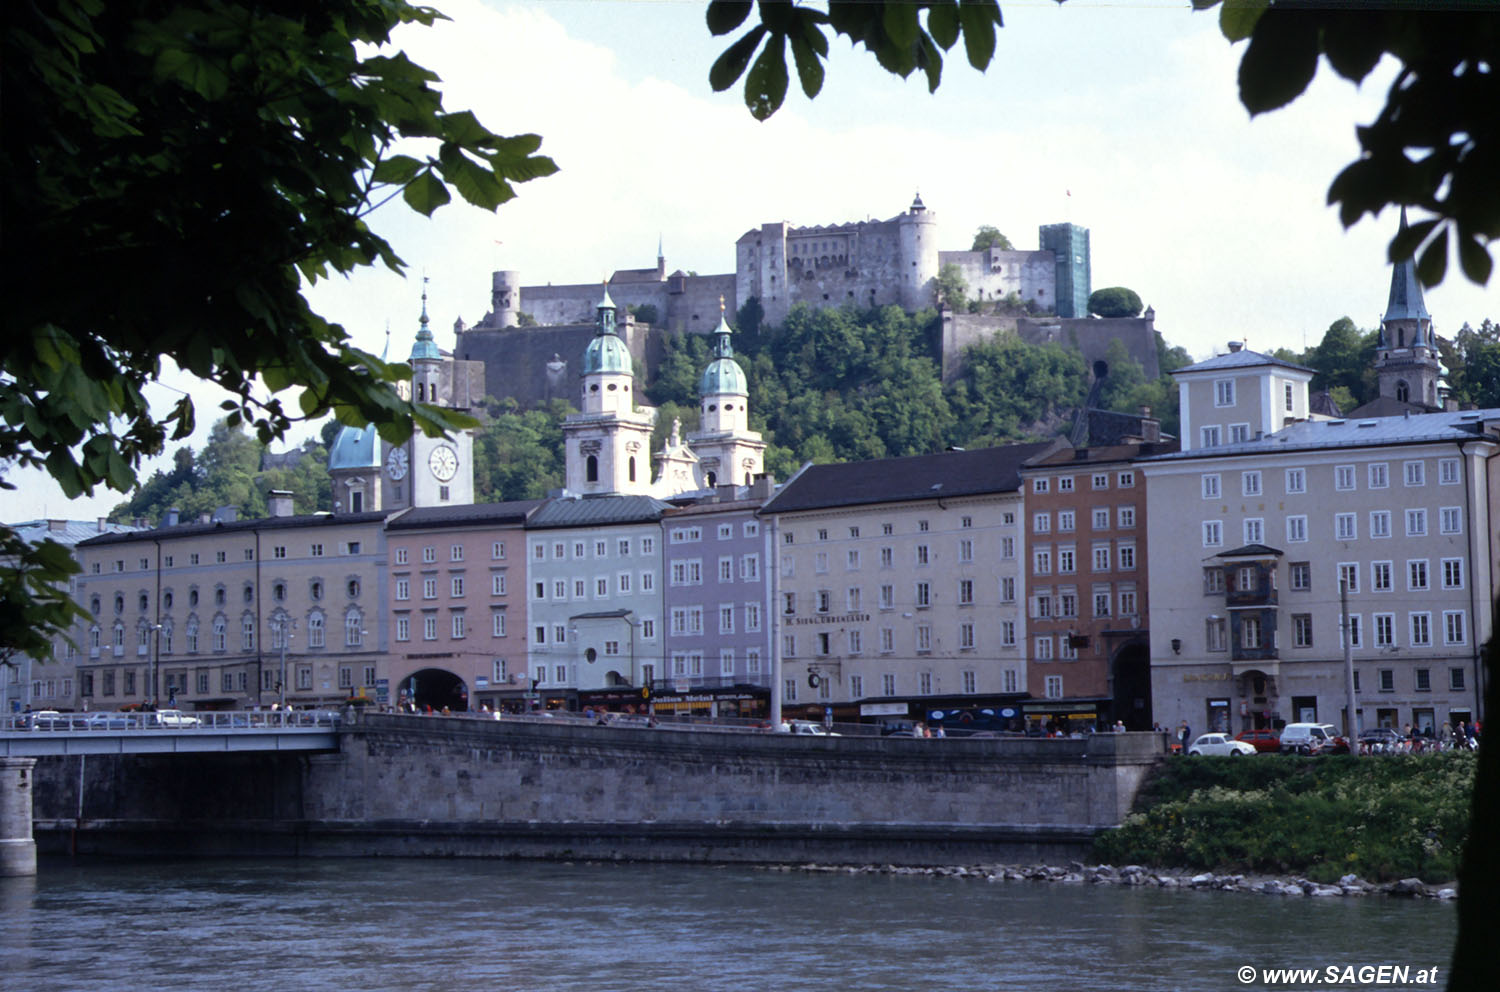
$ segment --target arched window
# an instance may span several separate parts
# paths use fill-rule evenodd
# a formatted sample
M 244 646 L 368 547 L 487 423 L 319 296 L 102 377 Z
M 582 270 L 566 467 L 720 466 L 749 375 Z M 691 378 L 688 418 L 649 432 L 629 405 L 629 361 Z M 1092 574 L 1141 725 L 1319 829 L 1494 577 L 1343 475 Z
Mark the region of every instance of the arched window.
M 254 599 L 254 591 L 253 584 L 249 583 L 246 583 L 243 590 L 243 599 L 245 603 L 251 603 Z
M 314 611 L 308 618 L 308 648 L 321 648 L 325 646 L 325 623 L 323 613 Z
M 358 598 L 360 594 L 360 584 L 359 579 L 355 578 L 349 580 L 347 584 L 347 590 L 349 598 L 354 599 Z
M 586 460 L 586 481 L 591 482 L 598 482 L 598 461 L 597 456 L 589 455 Z
M 279 581 L 273 584 L 273 599 L 278 602 L 283 602 L 286 598 L 286 584 Z
M 190 653 L 197 653 L 199 649 L 199 623 L 196 617 L 190 617 L 187 621 L 185 628 L 185 632 L 186 650 Z
M 212 625 L 212 650 L 220 652 L 227 650 L 227 621 L 224 616 L 219 615 L 214 618 Z
M 634 456 L 630 456 L 628 460 L 628 478 L 630 482 L 636 482 L 636 460 Z
M 363 639 L 362 618 L 359 609 L 350 609 L 346 615 L 346 647 L 361 647 Z
M 91 598 L 90 605 L 90 609 L 93 614 L 97 616 L 99 614 L 101 607 L 101 600 L 99 596 L 96 595 Z
M 711 489 L 717 485 L 716 474 L 710 471 L 707 475 L 707 484 Z
M 242 650 L 247 651 L 254 651 L 255 643 L 256 626 L 253 615 L 249 613 L 245 613 L 242 617 Z
M 1403 380 L 1398 380 L 1395 386 L 1395 398 L 1401 402 L 1409 402 L 1409 396 L 1410 392 L 1408 383 Z
M 124 605 L 124 598 L 122 594 L 116 594 L 114 601 L 114 611 L 117 615 L 123 613 Z
M 139 611 L 144 613 L 148 610 L 149 600 L 147 593 L 140 593 L 138 599 L 138 605 Z

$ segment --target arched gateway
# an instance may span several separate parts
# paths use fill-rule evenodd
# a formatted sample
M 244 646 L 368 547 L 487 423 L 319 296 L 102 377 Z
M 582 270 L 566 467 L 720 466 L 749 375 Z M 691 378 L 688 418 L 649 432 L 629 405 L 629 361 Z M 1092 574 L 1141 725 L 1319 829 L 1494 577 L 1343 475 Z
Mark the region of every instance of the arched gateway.
M 467 711 L 469 707 L 469 689 L 462 679 L 448 671 L 436 668 L 428 668 L 417 671 L 400 683 L 400 701 L 402 705 L 413 704 L 421 711 L 429 707 L 436 712 L 446 707 L 451 712 Z

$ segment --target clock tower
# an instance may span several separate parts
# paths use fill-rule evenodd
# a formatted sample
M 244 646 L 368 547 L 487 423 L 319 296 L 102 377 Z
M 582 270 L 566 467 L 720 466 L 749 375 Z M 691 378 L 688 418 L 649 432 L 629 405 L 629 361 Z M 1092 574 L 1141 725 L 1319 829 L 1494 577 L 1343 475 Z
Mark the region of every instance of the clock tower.
M 383 469 L 393 509 L 405 506 L 418 507 L 471 504 L 474 498 L 473 475 L 473 437 L 468 431 L 457 431 L 450 437 L 429 437 L 418 428 L 404 445 L 388 446 Z M 445 381 L 445 362 L 430 330 L 427 309 L 427 296 L 424 285 L 420 326 L 410 357 L 412 371 L 411 398 L 417 404 L 452 407 Z

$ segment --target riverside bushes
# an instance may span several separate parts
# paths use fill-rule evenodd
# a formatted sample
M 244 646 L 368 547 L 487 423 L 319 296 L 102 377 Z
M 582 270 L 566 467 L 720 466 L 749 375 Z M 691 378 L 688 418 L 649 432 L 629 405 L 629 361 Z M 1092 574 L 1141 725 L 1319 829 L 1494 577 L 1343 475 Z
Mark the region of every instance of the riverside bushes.
M 1166 761 L 1137 797 L 1136 809 L 1119 828 L 1098 836 L 1094 855 L 1105 862 L 1301 875 L 1316 881 L 1333 881 L 1350 872 L 1370 881 L 1415 877 L 1434 882 L 1455 878 L 1468 829 L 1470 800 L 1477 756 L 1469 751 L 1420 756 L 1201 758 Z

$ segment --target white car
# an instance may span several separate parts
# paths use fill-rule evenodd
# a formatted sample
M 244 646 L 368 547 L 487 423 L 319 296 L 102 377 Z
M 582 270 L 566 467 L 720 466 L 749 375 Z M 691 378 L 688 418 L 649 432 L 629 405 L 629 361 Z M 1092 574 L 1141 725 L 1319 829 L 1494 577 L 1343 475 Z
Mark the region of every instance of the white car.
M 1190 746 L 1187 753 L 1191 756 L 1227 756 L 1252 755 L 1257 752 L 1254 746 L 1242 741 L 1235 740 L 1225 733 L 1209 733 L 1199 737 Z
M 202 724 L 198 717 L 186 714 L 176 709 L 162 709 L 149 714 L 149 726 L 164 728 L 179 729 L 194 728 Z

